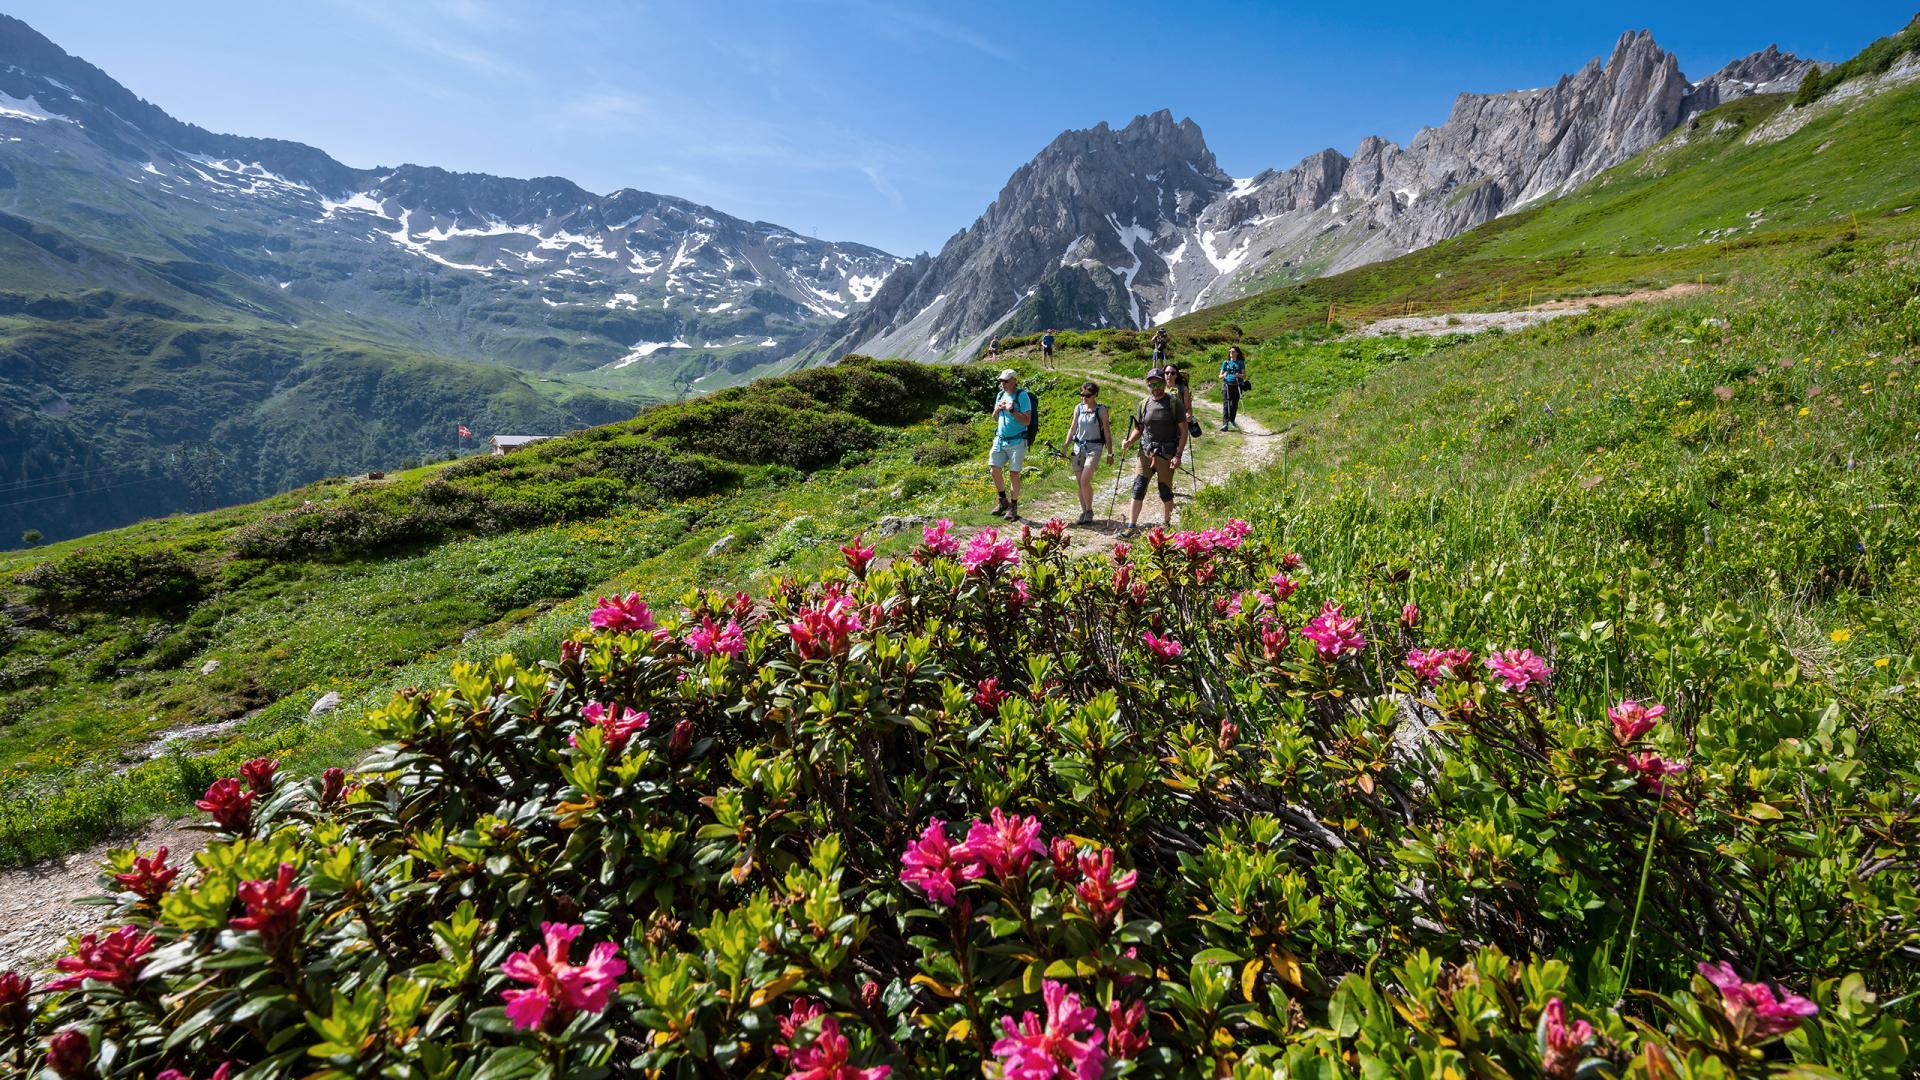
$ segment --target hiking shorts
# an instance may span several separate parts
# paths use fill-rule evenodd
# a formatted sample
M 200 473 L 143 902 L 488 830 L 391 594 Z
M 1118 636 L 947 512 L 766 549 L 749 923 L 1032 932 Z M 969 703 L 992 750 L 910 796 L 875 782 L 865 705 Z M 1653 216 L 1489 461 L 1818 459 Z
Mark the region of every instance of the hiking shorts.
M 989 466 L 999 468 L 1006 468 L 1014 472 L 1022 472 L 1029 445 L 1024 439 L 1007 442 L 996 440 L 991 448 L 989 456 Z
M 1105 451 L 1105 442 L 1080 443 L 1074 442 L 1070 459 L 1070 470 L 1076 475 L 1096 465 Z
M 1165 501 L 1170 501 L 1175 472 L 1171 459 L 1172 448 L 1157 448 L 1143 445 L 1139 453 L 1136 474 L 1136 490 L 1143 493 L 1146 479 L 1152 478 Z

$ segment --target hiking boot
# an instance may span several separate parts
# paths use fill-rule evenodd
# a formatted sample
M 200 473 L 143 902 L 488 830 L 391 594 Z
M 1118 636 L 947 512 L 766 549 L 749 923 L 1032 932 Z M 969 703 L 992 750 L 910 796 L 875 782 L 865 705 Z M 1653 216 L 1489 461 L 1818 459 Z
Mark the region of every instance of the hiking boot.
M 1083 512 L 1077 520 L 1076 525 L 1088 525 L 1093 523 L 1095 519 L 1093 512 L 1089 510 Z
M 1218 430 L 1222 432 L 1228 431 L 1232 429 L 1232 424 L 1229 422 L 1223 422 L 1220 426 Z
M 1117 535 L 1119 539 L 1130 539 L 1139 535 L 1141 530 L 1137 525 L 1128 525 L 1120 531 Z
M 999 492 L 997 504 L 992 513 L 995 516 L 1004 517 L 1008 509 L 1009 503 L 1005 492 Z
M 1018 501 L 1008 501 L 1007 507 L 1003 515 L 1010 522 L 1019 520 Z

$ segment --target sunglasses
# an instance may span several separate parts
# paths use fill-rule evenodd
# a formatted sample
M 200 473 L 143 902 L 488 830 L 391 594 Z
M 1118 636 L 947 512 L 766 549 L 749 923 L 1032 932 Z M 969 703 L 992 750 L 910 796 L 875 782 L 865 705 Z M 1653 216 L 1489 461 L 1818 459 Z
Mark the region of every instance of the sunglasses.
M 1097 391 L 1082 391 L 1080 396 L 1085 397 L 1093 397 L 1097 396 Z

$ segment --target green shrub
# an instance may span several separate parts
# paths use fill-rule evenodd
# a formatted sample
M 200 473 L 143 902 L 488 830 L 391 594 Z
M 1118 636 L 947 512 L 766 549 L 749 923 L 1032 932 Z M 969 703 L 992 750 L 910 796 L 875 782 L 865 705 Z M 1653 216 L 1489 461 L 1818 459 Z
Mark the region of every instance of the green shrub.
M 503 566 L 485 565 L 474 568 L 478 579 L 477 597 L 495 609 L 503 611 L 531 606 L 545 600 L 558 599 L 577 595 L 591 583 L 590 575 L 573 560 L 556 556 Z
M 40 564 L 18 575 L 17 580 L 34 591 L 37 602 L 47 606 L 111 611 L 128 608 L 162 610 L 190 605 L 202 595 L 203 585 L 194 568 L 179 552 L 166 548 L 119 544 L 83 550 Z
M 929 546 L 888 565 L 778 586 L 757 605 L 694 592 L 672 613 L 609 603 L 552 657 L 455 664 L 447 686 L 401 692 L 367 721 L 385 741 L 356 780 L 224 779 L 207 791 L 223 833 L 178 880 L 159 881 L 116 852 L 101 878 L 127 950 L 98 954 L 100 978 L 35 997 L 26 1047 L 68 1028 L 88 1034 L 93 1057 L 125 1075 L 206 1074 L 229 1062 L 255 1076 L 411 1074 L 439 1063 L 468 1062 L 474 1075 L 789 1075 L 823 1060 L 838 1080 L 881 1066 L 916 1078 L 997 1075 L 1024 1050 L 1031 1075 L 1301 1077 L 1898 1077 L 1907 1062 L 1920 892 L 1920 814 L 1909 779 L 1863 767 L 1848 726 L 1763 628 L 1718 609 L 1679 634 L 1664 602 L 1538 644 L 1551 664 L 1508 635 L 1434 633 L 1452 611 L 1406 612 L 1407 578 L 1386 573 L 1339 595 L 1320 574 L 1239 527 L 1148 537 L 1130 552 L 1069 561 L 1061 530 L 965 541 L 966 563 Z M 46 807 L 66 820 L 124 820 L 140 788 L 106 776 L 85 800 Z M 145 786 L 207 781 L 209 763 L 180 760 L 141 772 Z

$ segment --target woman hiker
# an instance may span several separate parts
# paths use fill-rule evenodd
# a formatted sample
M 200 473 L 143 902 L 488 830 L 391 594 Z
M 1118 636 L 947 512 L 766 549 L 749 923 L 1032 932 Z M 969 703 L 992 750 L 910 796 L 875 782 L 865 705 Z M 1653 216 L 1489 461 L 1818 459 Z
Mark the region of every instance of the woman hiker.
M 1093 477 L 1103 450 L 1108 464 L 1112 465 L 1115 459 L 1110 430 L 1109 411 L 1106 405 L 1096 402 L 1099 390 L 1097 383 L 1086 381 L 1080 389 L 1081 400 L 1076 406 L 1063 449 L 1069 459 L 1071 471 L 1077 482 L 1082 511 L 1077 524 L 1086 525 L 1094 522 L 1093 499 Z
M 1245 356 L 1239 345 L 1230 346 L 1228 355 L 1220 369 L 1223 412 L 1221 431 L 1238 430 L 1236 420 L 1242 389 L 1247 373 Z

